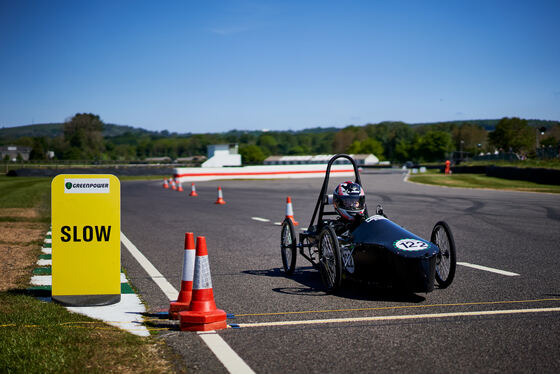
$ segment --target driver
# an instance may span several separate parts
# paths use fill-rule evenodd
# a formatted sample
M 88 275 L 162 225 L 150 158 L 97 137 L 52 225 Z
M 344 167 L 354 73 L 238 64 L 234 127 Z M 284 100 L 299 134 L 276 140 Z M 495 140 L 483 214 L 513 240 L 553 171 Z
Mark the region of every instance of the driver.
M 362 187 L 358 184 L 351 181 L 347 181 L 340 184 L 335 188 L 333 196 L 333 202 L 335 209 L 341 217 L 344 222 L 349 223 L 359 223 L 364 219 L 365 203 L 365 193 Z

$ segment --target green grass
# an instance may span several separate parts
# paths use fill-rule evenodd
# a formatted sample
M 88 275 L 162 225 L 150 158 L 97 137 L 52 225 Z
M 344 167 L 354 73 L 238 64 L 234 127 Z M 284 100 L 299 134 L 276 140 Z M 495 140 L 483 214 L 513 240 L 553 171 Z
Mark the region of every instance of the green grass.
M 100 322 L 79 314 L 71 313 L 61 306 L 51 302 L 42 302 L 31 296 L 19 293 L 3 292 L 0 296 L 0 373 L 30 373 L 91 372 L 115 372 L 117 368 L 136 369 L 143 372 L 151 366 L 142 352 L 147 339 L 139 337 L 106 325 Z
M 0 176 L 0 208 L 28 208 L 39 207 L 47 202 L 50 191 L 51 178 L 41 177 L 12 177 Z
M 527 181 L 503 179 L 501 178 L 489 177 L 483 174 L 457 174 L 447 175 L 437 172 L 432 171 L 425 174 L 410 175 L 409 181 L 419 183 L 451 187 L 474 188 L 481 188 L 505 190 L 527 191 L 536 192 L 560 193 L 560 186 L 539 184 Z

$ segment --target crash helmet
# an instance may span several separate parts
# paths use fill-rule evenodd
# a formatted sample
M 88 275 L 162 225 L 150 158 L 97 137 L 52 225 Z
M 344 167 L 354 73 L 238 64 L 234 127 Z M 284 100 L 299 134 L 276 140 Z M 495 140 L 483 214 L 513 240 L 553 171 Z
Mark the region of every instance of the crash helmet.
M 335 188 L 333 196 L 333 204 L 336 210 L 341 216 L 343 218 L 352 222 L 357 216 L 363 216 L 365 207 L 365 193 L 362 187 L 358 184 L 351 181 L 347 181 L 340 184 Z

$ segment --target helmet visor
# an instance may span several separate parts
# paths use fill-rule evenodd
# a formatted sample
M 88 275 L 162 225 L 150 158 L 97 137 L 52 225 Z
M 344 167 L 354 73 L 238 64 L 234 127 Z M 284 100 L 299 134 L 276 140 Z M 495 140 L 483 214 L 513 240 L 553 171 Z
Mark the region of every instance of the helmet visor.
M 361 196 L 355 195 L 357 196 L 337 196 L 338 200 L 338 204 L 340 208 L 349 211 L 360 211 L 364 209 L 365 200 L 365 196 Z

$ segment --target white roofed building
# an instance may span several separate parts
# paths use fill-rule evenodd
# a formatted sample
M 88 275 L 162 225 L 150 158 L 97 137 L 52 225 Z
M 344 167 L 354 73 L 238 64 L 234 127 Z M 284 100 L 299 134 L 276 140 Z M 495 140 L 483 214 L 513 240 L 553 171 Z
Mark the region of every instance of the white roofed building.
M 207 149 L 208 160 L 201 164 L 202 167 L 212 167 L 235 166 L 241 166 L 241 156 L 238 152 L 238 144 L 219 144 L 215 145 L 209 145 Z

